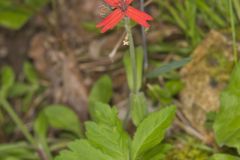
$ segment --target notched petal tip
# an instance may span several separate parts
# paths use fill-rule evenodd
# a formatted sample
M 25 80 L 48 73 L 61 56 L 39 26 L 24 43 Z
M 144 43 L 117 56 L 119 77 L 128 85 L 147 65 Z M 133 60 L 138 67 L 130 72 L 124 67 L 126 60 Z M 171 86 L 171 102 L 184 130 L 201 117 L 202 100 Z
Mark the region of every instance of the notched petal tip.
M 153 18 L 149 15 L 146 13 L 134 8 L 130 6 L 129 6 L 126 12 L 126 15 L 132 19 L 132 20 L 141 25 L 147 28 L 151 27 L 150 26 L 150 24 L 146 21 L 153 20 Z

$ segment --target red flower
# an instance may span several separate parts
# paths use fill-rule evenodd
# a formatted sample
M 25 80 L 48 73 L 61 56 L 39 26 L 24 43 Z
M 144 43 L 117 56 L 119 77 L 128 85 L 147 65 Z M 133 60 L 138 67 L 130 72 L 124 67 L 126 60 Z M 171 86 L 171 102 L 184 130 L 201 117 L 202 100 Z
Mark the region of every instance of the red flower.
M 103 33 L 110 29 L 114 28 L 125 16 L 129 17 L 134 21 L 138 23 L 143 26 L 148 28 L 150 26 L 147 22 L 148 20 L 152 20 L 153 18 L 149 15 L 146 13 L 134 8 L 130 6 L 129 6 L 132 2 L 134 0 L 104 0 L 107 4 L 114 8 L 114 11 L 108 15 L 105 19 L 96 26 L 97 28 L 101 28 L 102 26 L 101 32 Z

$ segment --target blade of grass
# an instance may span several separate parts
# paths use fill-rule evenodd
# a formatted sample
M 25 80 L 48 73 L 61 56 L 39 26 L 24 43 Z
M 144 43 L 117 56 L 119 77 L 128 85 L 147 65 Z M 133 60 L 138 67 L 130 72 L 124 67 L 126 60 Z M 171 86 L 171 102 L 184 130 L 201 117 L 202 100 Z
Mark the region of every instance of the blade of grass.
M 233 44 L 233 48 L 234 60 L 237 65 L 238 60 L 237 45 L 236 38 L 236 34 L 235 21 L 233 9 L 233 1 L 231 0 L 229 0 L 229 6 L 228 4 L 229 8 L 229 9 L 231 24 L 232 40 Z
M 147 74 L 146 75 L 147 78 L 154 78 L 159 76 L 165 73 L 169 72 L 173 70 L 181 67 L 188 63 L 191 59 L 191 57 L 187 57 L 189 58 L 184 58 L 178 61 L 175 61 L 168 64 L 162 66 L 152 71 Z

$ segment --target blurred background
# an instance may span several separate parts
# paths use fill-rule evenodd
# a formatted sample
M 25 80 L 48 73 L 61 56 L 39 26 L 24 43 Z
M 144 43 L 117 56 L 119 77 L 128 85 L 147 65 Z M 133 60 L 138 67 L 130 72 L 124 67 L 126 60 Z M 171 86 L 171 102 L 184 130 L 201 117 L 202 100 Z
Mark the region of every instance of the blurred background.
M 0 52 L 1 86 L 2 90 L 9 85 L 8 92 L 0 92 L 1 104 L 7 101 L 31 132 L 35 132 L 34 127 L 42 111 L 46 112 L 49 129 L 47 133 L 48 140 L 52 152 L 56 154 L 60 149 L 65 148 L 68 142 L 80 136 L 80 123 L 89 120 L 88 111 L 88 98 L 92 87 L 97 80 L 104 75 L 109 75 L 111 80 L 107 85 L 112 87 L 113 91 L 99 94 L 111 94 L 110 104 L 117 106 L 119 110 L 119 116 L 123 119 L 127 111 L 129 92 L 123 64 L 123 55 L 128 51 L 128 46 L 123 45 L 125 32 L 122 24 L 103 35 L 95 26 L 109 13 L 101 0 L 0 0 Z M 148 59 L 149 64 L 145 71 L 144 84 L 142 90 L 146 94 L 149 110 L 153 111 L 163 106 L 174 104 L 178 106 L 177 117 L 173 126 L 169 131 L 167 141 L 172 144 L 170 155 L 166 154 L 167 158 L 171 160 L 205 160 L 218 148 L 216 144 L 212 130 L 212 126 L 215 114 L 220 105 L 219 96 L 228 81 L 236 57 L 233 53 L 239 52 L 239 44 L 240 0 L 233 0 L 230 6 L 228 0 L 145 0 L 145 11 L 154 17 L 150 27 L 146 32 Z M 38 159 L 30 147 L 26 143 L 22 134 L 5 110 L 0 107 L 0 160 L 33 160 Z M 141 27 L 133 23 L 133 31 L 136 48 L 142 46 Z M 61 118 L 74 123 L 77 127 L 70 127 L 59 122 Z M 66 111 L 46 110 L 55 106 L 59 106 L 70 109 Z M 134 130 L 133 125 L 129 122 L 128 129 L 131 134 Z M 139 9 L 139 1 L 135 0 L 133 5 Z M 226 148 L 227 152 L 235 154 L 235 150 Z

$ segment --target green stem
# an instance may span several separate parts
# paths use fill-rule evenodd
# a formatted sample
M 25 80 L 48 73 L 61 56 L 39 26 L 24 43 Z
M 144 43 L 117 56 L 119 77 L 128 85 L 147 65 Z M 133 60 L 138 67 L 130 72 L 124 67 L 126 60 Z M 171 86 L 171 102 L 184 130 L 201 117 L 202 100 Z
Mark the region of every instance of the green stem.
M 134 44 L 133 37 L 130 25 L 130 21 L 128 17 L 126 17 L 125 20 L 125 26 L 128 37 L 129 43 L 129 48 L 131 63 L 132 70 L 133 76 L 132 74 L 133 78 L 133 91 L 131 92 L 136 93 L 138 92 L 137 89 L 137 73 L 136 62 L 135 49 Z
M 32 136 L 25 125 L 24 124 L 12 108 L 11 106 L 7 101 L 3 100 L 4 101 L 1 101 L 2 106 L 10 116 L 12 119 L 16 124 L 22 132 L 23 134 L 29 142 L 30 143 L 34 146 L 36 146 L 36 144 Z
M 232 36 L 233 46 L 234 60 L 237 65 L 238 59 L 238 53 L 237 49 L 236 34 L 235 22 L 234 18 L 233 5 L 233 1 L 231 0 L 229 0 L 229 8 L 230 16 L 231 24 L 231 28 Z

